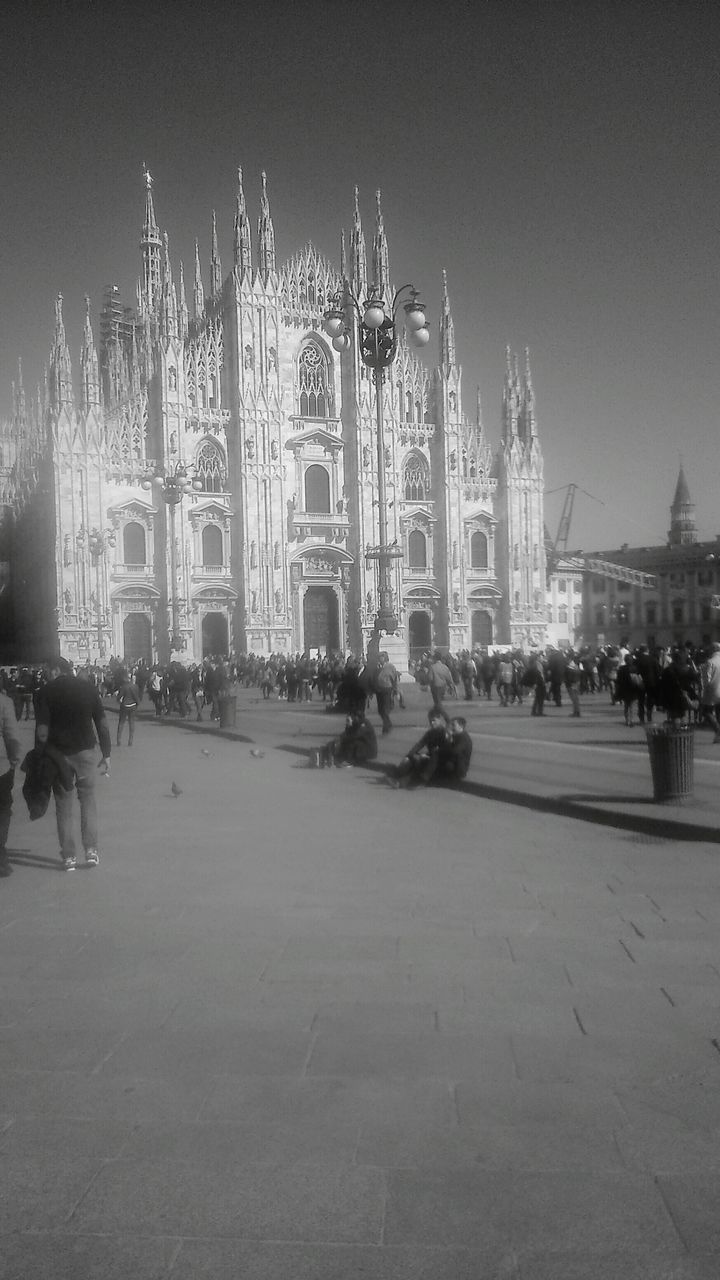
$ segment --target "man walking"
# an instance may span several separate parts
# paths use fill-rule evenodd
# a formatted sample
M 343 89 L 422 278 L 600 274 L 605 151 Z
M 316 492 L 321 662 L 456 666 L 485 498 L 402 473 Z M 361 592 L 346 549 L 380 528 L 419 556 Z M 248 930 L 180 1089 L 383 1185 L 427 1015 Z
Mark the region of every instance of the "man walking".
M 80 812 L 81 837 L 87 866 L 97 866 L 99 861 L 95 781 L 98 766 L 105 775 L 110 771 L 111 740 L 107 721 L 98 690 L 84 680 L 77 680 L 71 673 L 70 663 L 57 656 L 47 664 L 48 681 L 39 693 L 37 707 L 37 741 L 39 746 L 48 745 L 64 756 L 74 776 L 75 787 L 66 791 L 57 780 L 53 787 L 60 851 L 65 871 L 75 870 L 77 861 L 74 821 L 73 790 L 77 790 Z M 95 749 L 98 741 L 102 755 L 99 767 L 96 763 Z
M 0 732 L 2 736 L 9 766 L 0 776 L 0 877 L 8 877 L 12 872 L 6 847 L 10 824 L 12 805 L 12 791 L 14 779 L 14 772 L 19 763 L 21 751 L 13 702 L 4 691 L 0 696 Z
M 391 663 L 387 652 L 381 651 L 379 655 L 378 664 L 375 679 L 375 690 L 378 713 L 382 722 L 382 734 L 386 735 L 390 733 L 393 727 L 389 712 L 392 707 L 394 694 L 398 683 L 398 674 L 395 666 Z

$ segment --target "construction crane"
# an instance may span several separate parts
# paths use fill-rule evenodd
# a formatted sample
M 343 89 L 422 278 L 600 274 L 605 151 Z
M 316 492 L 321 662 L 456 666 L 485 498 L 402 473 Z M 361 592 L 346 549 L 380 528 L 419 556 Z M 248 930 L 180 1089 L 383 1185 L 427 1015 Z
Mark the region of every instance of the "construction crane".
M 565 497 L 555 540 L 551 544 L 548 537 L 546 541 L 546 561 L 548 578 L 556 570 L 560 559 L 569 568 L 576 568 L 587 572 L 647 589 L 654 589 L 656 585 L 656 576 L 595 557 L 587 557 L 582 554 L 576 555 L 567 555 L 567 548 L 575 496 L 578 490 L 601 505 L 605 505 L 601 500 L 590 494 L 575 483 L 571 483 L 546 492 L 552 494 L 565 490 Z

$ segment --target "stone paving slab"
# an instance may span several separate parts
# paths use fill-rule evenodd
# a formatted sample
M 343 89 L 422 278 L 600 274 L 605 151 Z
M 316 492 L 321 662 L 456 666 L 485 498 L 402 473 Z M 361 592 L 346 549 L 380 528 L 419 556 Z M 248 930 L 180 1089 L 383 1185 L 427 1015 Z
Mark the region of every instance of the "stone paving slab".
M 146 1277 L 407 1280 L 503 1280 L 716 1280 L 720 1053 L 715 1045 L 720 971 L 711 957 L 720 900 L 715 849 L 702 844 L 644 843 L 632 836 L 455 793 L 397 794 L 361 770 L 324 774 L 295 767 L 293 755 L 268 749 L 258 768 L 242 742 L 212 742 L 213 758 L 203 757 L 195 735 L 142 723 L 134 750 L 119 753 L 101 798 L 102 861 L 97 873 L 56 874 L 43 854 L 54 849 L 52 820 L 30 825 L 18 812 L 11 837 L 25 851 L 0 896 L 0 941 L 13 937 L 10 969 L 0 975 L 0 1038 L 15 1056 L 0 1097 L 0 1160 L 23 1195 L 4 1206 L 0 1276 Z M 170 779 L 183 782 L 183 798 L 169 796 Z

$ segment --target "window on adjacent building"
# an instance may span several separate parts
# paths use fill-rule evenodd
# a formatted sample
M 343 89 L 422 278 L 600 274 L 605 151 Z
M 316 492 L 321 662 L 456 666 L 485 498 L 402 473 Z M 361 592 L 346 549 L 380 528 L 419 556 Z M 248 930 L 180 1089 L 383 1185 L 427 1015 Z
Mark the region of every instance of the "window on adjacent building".
M 575 579 L 573 583 L 573 588 L 574 594 L 582 594 L 582 583 L 580 579 Z
M 557 589 L 559 593 L 564 594 L 567 592 L 567 582 L 565 578 L 560 578 L 557 582 Z
M 603 629 L 605 620 L 605 611 L 604 606 L 601 605 L 596 607 L 595 612 L 595 626 Z
M 222 566 L 224 561 L 223 552 L 223 540 L 220 528 L 214 524 L 207 524 L 202 531 L 202 562 L 204 567 L 217 567 Z
M 324 353 L 317 343 L 308 342 L 302 350 L 298 359 L 299 403 L 300 415 L 304 417 L 325 418 L 332 415 L 333 406 L 329 378 L 328 362 Z
M 672 613 L 673 623 L 678 624 L 682 624 L 684 621 L 684 604 L 679 602 L 672 605 Z
M 409 533 L 408 544 L 408 562 L 410 567 L 417 568 L 427 568 L 427 542 L 425 534 L 420 529 L 414 529 Z
M 330 478 L 327 470 L 322 466 L 314 464 L 307 468 L 305 475 L 305 508 L 306 512 L 325 513 L 331 511 L 330 498 Z
M 559 608 L 558 613 L 558 620 L 560 624 L 567 624 L 568 620 L 568 608 L 564 606 Z
M 657 607 L 655 603 L 648 603 L 646 607 L 646 621 L 647 625 L 657 625 Z
M 472 534 L 470 545 L 470 563 L 472 568 L 479 569 L 486 569 L 488 566 L 488 544 L 486 535 L 481 531 L 477 531 Z
M 592 580 L 592 589 L 594 594 L 599 594 L 604 592 L 606 588 L 606 581 L 604 577 L 595 576 Z
M 145 529 L 140 523 L 133 521 L 126 524 L 123 531 L 123 562 L 127 565 L 146 565 L 146 546 Z

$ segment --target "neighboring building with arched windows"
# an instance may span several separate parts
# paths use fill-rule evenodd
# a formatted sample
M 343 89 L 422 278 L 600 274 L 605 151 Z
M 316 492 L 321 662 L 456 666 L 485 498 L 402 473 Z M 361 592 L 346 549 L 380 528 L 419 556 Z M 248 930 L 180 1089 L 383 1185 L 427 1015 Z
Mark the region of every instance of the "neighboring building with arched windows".
M 260 217 L 253 231 L 240 174 L 235 205 L 231 270 L 222 270 L 213 216 L 208 263 L 197 250 L 194 267 L 185 272 L 157 224 L 152 180 L 147 174 L 136 312 L 124 308 L 115 287 L 105 296 L 97 351 L 88 306 L 76 389 L 59 297 L 43 421 L 31 419 L 19 384 L 13 439 L 28 438 L 16 499 L 26 535 L 22 576 L 46 583 L 22 624 L 23 657 L 44 656 L 54 640 L 74 662 L 128 652 L 166 660 L 172 652 L 196 660 L 218 651 L 290 652 L 331 647 L 361 653 L 369 646 L 378 609 L 378 462 L 374 379 L 353 348 L 340 354 L 323 330 L 323 318 L 344 284 L 360 299 L 375 281 L 392 297 L 389 247 L 378 196 L 370 250 L 356 199 L 343 263 L 333 267 L 310 243 L 283 262 L 278 258 L 265 176 L 259 190 Z M 435 357 L 423 362 L 400 332 L 395 360 L 384 381 L 386 510 L 400 658 L 436 644 L 458 650 L 476 644 L 536 645 L 546 637 L 542 459 L 529 364 L 521 371 L 508 352 L 499 443 L 490 445 L 478 401 L 466 410 L 446 279 L 427 300 L 429 321 L 440 333 Z M 50 530 L 29 497 L 41 472 L 54 488 L 55 527 Z M 186 466 L 194 482 L 175 504 L 166 502 L 156 473 L 171 477 Z M 110 530 L 100 565 L 92 564 L 80 531 Z

